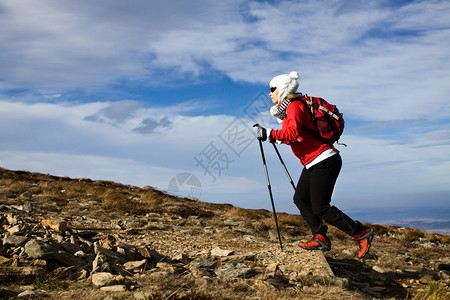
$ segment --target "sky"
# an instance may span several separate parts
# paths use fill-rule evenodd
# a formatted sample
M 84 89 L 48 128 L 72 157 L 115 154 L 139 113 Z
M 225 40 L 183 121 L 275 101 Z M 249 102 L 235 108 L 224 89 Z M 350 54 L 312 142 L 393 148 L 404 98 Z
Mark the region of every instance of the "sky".
M 142 187 L 147 185 L 176 194 L 216 203 L 230 203 L 238 207 L 271 209 L 270 200 L 259 146 L 250 129 L 254 123 L 279 130 L 280 126 L 270 115 L 269 81 L 275 76 L 295 71 L 299 72 L 299 91 L 328 100 L 343 112 L 346 125 L 341 141 L 349 146 L 339 146 L 344 164 L 333 195 L 333 204 L 344 210 L 377 208 L 425 206 L 450 211 L 450 1 L 252 1 L 232 0 L 154 1 L 83 0 L 77 1 L 45 0 L 0 0 L 0 167 L 69 177 L 108 180 Z M 292 201 L 293 190 L 272 145 L 263 143 L 274 200 L 278 211 L 299 213 Z M 298 180 L 302 167 L 287 145 L 277 145 L 294 182 Z

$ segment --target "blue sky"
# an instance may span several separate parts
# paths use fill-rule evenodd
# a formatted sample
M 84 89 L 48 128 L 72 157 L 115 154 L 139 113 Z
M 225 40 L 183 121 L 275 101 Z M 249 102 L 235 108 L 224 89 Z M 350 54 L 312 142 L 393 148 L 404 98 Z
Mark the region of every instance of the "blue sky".
M 347 127 L 341 140 L 349 146 L 340 148 L 344 164 L 334 195 L 334 204 L 344 209 L 407 206 L 449 207 L 450 192 L 450 1 L 205 1 L 62 1 L 0 0 L 0 167 L 47 173 L 63 176 L 110 180 L 138 186 L 152 185 L 165 191 L 173 178 L 185 173 L 194 175 L 201 184 L 200 201 L 223 202 L 247 208 L 271 208 L 258 145 L 249 128 L 256 122 L 278 129 L 278 123 L 266 115 L 269 107 L 268 83 L 274 76 L 296 70 L 300 73 L 299 91 L 324 98 L 337 105 L 344 114 Z M 276 204 L 279 211 L 298 212 L 292 201 L 292 189 L 271 145 L 265 145 L 268 167 Z M 279 148 L 295 182 L 301 171 L 301 166 L 288 147 L 280 144 Z M 182 188 L 189 194 L 189 186 L 185 184 Z

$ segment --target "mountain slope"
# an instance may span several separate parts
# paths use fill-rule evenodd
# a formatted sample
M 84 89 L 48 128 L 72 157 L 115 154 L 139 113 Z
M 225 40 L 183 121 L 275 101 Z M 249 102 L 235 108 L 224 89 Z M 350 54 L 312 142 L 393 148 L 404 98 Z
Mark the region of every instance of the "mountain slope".
M 364 262 L 356 258 L 357 247 L 347 236 L 335 229 L 329 230 L 334 249 L 324 254 L 335 276 L 331 277 L 319 253 L 305 251 L 296 246 L 297 240 L 310 238 L 307 226 L 299 215 L 279 214 L 278 218 L 283 240 L 284 252 L 280 251 L 272 215 L 269 211 L 243 209 L 227 204 L 212 204 L 168 195 L 151 187 L 140 188 L 107 181 L 95 181 L 88 179 L 74 179 L 29 172 L 0 169 L 0 231 L 3 244 L 0 250 L 0 298 L 16 297 L 21 293 L 33 293 L 37 296 L 62 299 L 77 298 L 102 299 L 108 296 L 135 299 L 303 299 L 317 298 L 330 299 L 414 298 L 425 299 L 429 293 L 444 300 L 448 292 L 450 259 L 450 237 L 422 232 L 416 229 L 374 225 L 376 234 L 371 251 Z M 31 251 L 44 250 L 41 254 Z

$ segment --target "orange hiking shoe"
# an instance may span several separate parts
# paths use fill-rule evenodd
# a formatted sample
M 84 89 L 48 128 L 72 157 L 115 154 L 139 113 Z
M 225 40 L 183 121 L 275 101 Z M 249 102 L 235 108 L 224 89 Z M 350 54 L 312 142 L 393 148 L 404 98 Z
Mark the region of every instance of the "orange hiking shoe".
M 363 258 L 368 252 L 370 248 L 371 244 L 374 234 L 374 230 L 371 228 L 367 227 L 363 227 L 361 231 L 355 235 L 354 234 L 353 239 L 360 249 L 358 252 L 358 258 Z
M 309 242 L 300 242 L 299 245 L 302 248 L 308 250 L 316 250 L 329 251 L 331 248 L 331 242 L 325 235 L 319 234 L 318 234 L 313 235 L 313 236 Z

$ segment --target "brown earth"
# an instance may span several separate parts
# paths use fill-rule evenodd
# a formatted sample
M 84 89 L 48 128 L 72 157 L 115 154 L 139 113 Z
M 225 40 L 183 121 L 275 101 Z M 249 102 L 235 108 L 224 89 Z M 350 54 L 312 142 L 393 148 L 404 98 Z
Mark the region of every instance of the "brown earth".
M 0 168 L 0 251 L 0 298 L 35 297 L 54 299 L 168 299 L 418 299 L 448 299 L 450 267 L 450 236 L 426 233 L 416 229 L 370 224 L 376 232 L 371 251 L 363 261 L 356 257 L 357 247 L 349 237 L 331 227 L 332 250 L 325 253 L 326 262 L 321 252 L 307 252 L 296 246 L 298 240 L 310 238 L 306 225 L 299 215 L 278 214 L 284 250 L 280 250 L 272 213 L 268 211 L 243 209 L 227 204 L 213 204 L 168 195 L 151 187 L 142 188 L 105 181 L 93 181 L 89 179 L 74 179 L 21 171 L 12 171 Z M 59 256 L 33 258 L 28 246 L 37 241 L 52 246 Z M 113 282 L 103 285 L 94 285 L 96 273 L 107 273 L 115 278 Z M 104 253 L 107 257 L 104 265 L 97 263 Z M 84 256 L 76 256 L 74 251 L 82 249 Z M 13 242 L 23 236 L 23 241 Z

